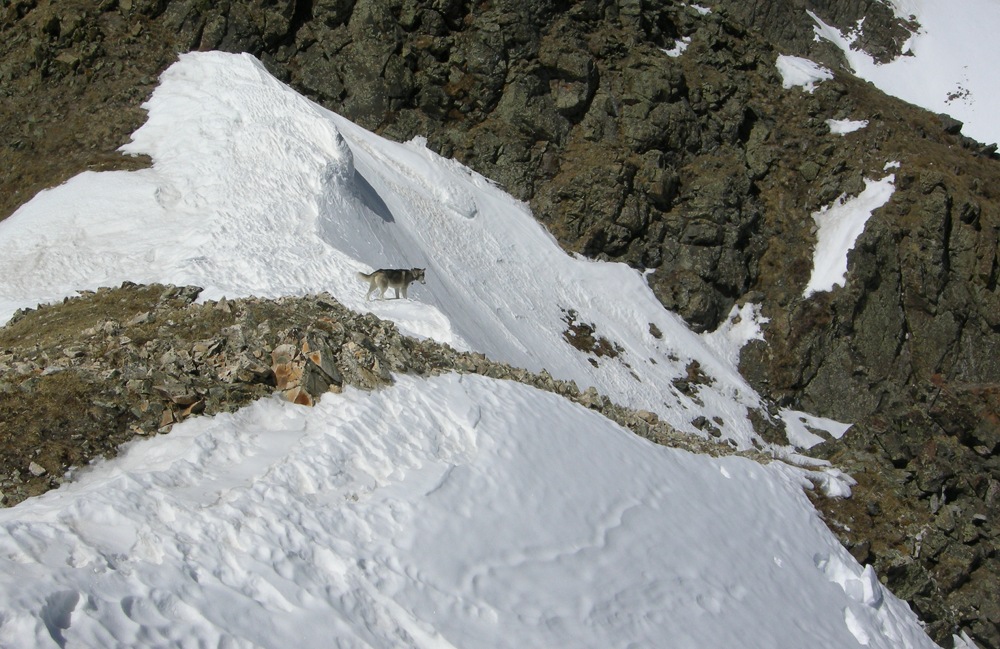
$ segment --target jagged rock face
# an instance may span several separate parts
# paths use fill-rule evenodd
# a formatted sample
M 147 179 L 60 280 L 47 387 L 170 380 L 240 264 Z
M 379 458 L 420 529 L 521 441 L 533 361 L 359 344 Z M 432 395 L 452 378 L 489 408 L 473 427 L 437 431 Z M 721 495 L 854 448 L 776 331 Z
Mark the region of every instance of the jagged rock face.
M 18 0 L 0 8 L 0 134 L 9 145 L 1 149 L 0 213 L 7 214 L 36 191 L 86 167 L 103 168 L 143 117 L 137 107 L 177 51 L 213 48 L 254 53 L 280 78 L 321 103 L 391 138 L 427 137 L 430 146 L 469 165 L 524 200 L 567 249 L 651 270 L 649 284 L 662 302 L 699 330 L 713 329 L 737 302 L 760 301 L 769 319 L 764 340 L 745 349 L 741 369 L 760 391 L 778 402 L 857 424 L 841 444 L 824 451 L 862 477 L 855 503 L 878 502 L 879 493 L 894 493 L 892 514 L 845 508 L 828 514 L 854 531 L 843 536 L 920 611 L 938 641 L 964 626 L 983 647 L 1000 647 L 1000 613 L 979 602 L 994 602 L 1000 454 L 996 386 L 1000 381 L 1000 305 L 997 292 L 1000 166 L 990 150 L 961 136 L 955 124 L 885 96 L 844 73 L 809 93 L 782 89 L 774 64 L 777 53 L 803 54 L 838 68 L 842 55 L 814 38 L 807 10 L 843 30 L 865 19 L 859 43 L 879 59 L 897 52 L 908 32 L 878 0 L 711 2 L 708 16 L 683 3 L 608 0 L 468 3 L 455 0 L 335 0 L 203 3 L 190 0 L 121 0 L 99 4 Z M 884 175 L 889 161 L 900 162 L 893 199 L 873 216 L 851 255 L 846 286 L 803 300 L 815 237 L 812 212 Z M 943 510 L 957 522 L 936 527 L 933 552 L 915 550 L 914 540 Z M 844 137 L 829 133 L 826 118 L 869 120 L 864 131 Z M 304 385 L 294 366 L 304 353 L 298 340 L 286 353 L 290 391 Z M 687 42 L 681 57 L 665 53 Z
M 902 172 L 899 195 L 870 221 L 850 259 L 850 273 L 845 288 L 774 310 L 767 345 L 755 343 L 743 352 L 741 369 L 776 397 L 856 424 L 837 447 L 813 449 L 860 478 L 854 501 L 871 507 L 833 513 L 828 517 L 843 524 L 842 537 L 861 561 L 873 563 L 900 595 L 907 598 L 940 640 L 951 626 L 970 628 L 980 646 L 998 647 L 997 611 L 982 586 L 996 578 L 997 515 L 1000 511 L 1000 433 L 997 346 L 997 212 L 972 208 L 984 202 L 974 188 L 975 178 L 933 175 L 914 178 Z

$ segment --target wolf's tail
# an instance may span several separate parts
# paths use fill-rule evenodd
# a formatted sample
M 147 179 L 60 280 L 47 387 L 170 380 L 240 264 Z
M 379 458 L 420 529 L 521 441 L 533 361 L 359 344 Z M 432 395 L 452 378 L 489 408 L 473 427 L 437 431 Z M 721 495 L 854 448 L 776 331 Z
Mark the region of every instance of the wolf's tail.
M 365 282 L 370 281 L 375 272 L 368 274 L 359 271 L 355 274 L 360 281 Z

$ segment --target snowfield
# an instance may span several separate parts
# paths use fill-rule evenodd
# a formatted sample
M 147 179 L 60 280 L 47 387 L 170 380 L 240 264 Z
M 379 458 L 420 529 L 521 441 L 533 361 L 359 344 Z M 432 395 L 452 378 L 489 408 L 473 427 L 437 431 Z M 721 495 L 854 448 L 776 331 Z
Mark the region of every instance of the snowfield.
M 836 542 L 803 493 L 810 472 L 781 462 L 763 466 L 742 458 L 717 459 L 652 445 L 579 405 L 516 383 L 452 374 L 428 380 L 401 376 L 391 389 L 326 395 L 312 410 L 269 398 L 232 415 L 188 420 L 164 436 L 133 442 L 120 457 L 79 471 L 62 488 L 0 512 L 0 645 L 7 647 L 761 647 L 935 647 L 912 612 Z M 749 304 L 712 334 L 696 335 L 657 302 L 639 273 L 625 266 L 568 257 L 522 205 L 476 173 L 432 153 L 421 142 L 389 143 L 295 94 L 248 55 L 182 54 L 146 105 L 150 117 L 125 150 L 152 155 L 154 167 L 136 172 L 86 173 L 39 195 L 0 225 L 0 322 L 17 308 L 124 281 L 203 285 L 205 298 L 330 292 L 347 306 L 393 320 L 408 334 L 432 338 L 597 389 L 622 405 L 652 410 L 681 430 L 703 435 L 690 421 L 699 416 L 717 422 L 724 440 L 744 449 L 758 441 L 746 415 L 760 400 L 736 369 L 740 347 L 760 334 L 757 310 Z M 366 302 L 356 271 L 388 266 L 428 268 L 428 284 L 411 289 L 412 300 Z M 614 359 L 581 352 L 562 337 L 570 322 L 588 323 L 620 351 Z M 785 411 L 804 447 L 814 442 L 818 430 L 839 437 L 847 426 Z M 689 397 L 671 386 L 694 360 L 712 380 Z M 830 471 L 826 488 L 843 493 L 851 482 Z
M 842 31 L 827 24 L 815 12 L 807 12 L 815 23 L 816 38 L 828 40 L 842 50 L 855 75 L 873 83 L 884 92 L 937 113 L 946 113 L 964 123 L 963 134 L 987 144 L 1000 142 L 1000 123 L 996 118 L 996 107 L 1000 100 L 1000 79 L 991 63 L 997 59 L 996 25 L 1000 24 L 1000 4 L 993 0 L 963 0 L 959 2 L 941 2 L 937 0 L 885 0 L 903 20 L 916 19 L 920 26 L 903 47 L 903 55 L 885 64 L 878 64 L 864 51 L 851 48 L 864 24 L 857 25 L 854 30 Z
M 895 174 L 890 174 L 880 180 L 865 179 L 865 188 L 859 195 L 852 198 L 842 195 L 831 206 L 825 206 L 812 215 L 817 227 L 817 241 L 814 251 L 812 273 L 803 295 L 806 299 L 815 292 L 832 290 L 836 286 L 844 286 L 848 267 L 848 253 L 852 250 L 857 239 L 864 232 L 864 227 L 874 211 L 887 203 L 894 191 Z
M 370 394 L 352 390 L 326 397 L 312 410 L 271 398 L 232 415 L 189 420 L 164 436 L 132 444 L 123 456 L 85 471 L 74 483 L 9 510 L 0 510 L 0 644 L 7 647 L 109 646 L 334 647 L 856 647 L 932 647 L 907 606 L 885 591 L 870 570 L 859 567 L 810 507 L 799 476 L 779 462 L 766 467 L 742 458 L 714 459 L 653 445 L 577 404 L 523 385 L 477 377 L 452 375 L 426 380 L 401 376 L 394 387 Z

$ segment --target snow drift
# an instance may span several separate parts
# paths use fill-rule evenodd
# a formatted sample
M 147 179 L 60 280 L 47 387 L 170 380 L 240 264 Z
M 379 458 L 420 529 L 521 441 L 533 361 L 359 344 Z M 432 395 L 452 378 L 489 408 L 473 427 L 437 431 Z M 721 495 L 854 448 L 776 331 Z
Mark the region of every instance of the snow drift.
M 778 462 L 766 467 L 741 458 L 714 459 L 653 445 L 576 404 L 520 384 L 455 374 L 428 380 L 401 377 L 394 387 L 372 394 L 349 390 L 308 409 L 272 398 L 237 413 L 178 424 L 171 434 L 133 444 L 122 457 L 92 468 L 66 487 L 0 513 L 0 643 L 7 647 L 108 646 L 345 647 L 778 647 L 932 647 L 908 607 L 883 589 L 871 572 L 858 566 L 810 507 L 798 476 Z

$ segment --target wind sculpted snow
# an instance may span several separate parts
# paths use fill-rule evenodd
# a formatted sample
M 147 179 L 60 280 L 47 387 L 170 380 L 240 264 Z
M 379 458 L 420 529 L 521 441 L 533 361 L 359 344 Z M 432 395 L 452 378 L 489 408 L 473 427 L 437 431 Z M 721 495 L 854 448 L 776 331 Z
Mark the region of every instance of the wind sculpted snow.
M 933 647 L 909 609 L 856 563 L 811 509 L 798 475 L 777 463 L 765 467 L 743 458 L 716 459 L 653 445 L 580 406 L 517 383 L 450 374 L 432 379 L 400 377 L 395 386 L 375 393 L 347 390 L 308 409 L 271 398 L 235 414 L 185 421 L 169 435 L 135 443 L 118 459 L 95 467 L 61 489 L 0 512 L 0 642 L 4 647 L 215 646 L 240 647 L 777 647 Z

